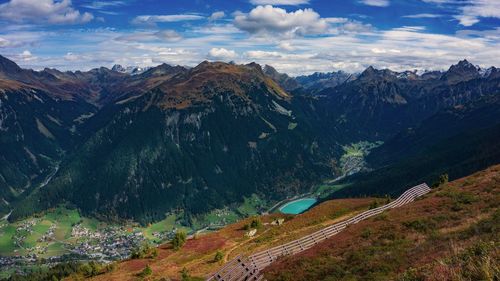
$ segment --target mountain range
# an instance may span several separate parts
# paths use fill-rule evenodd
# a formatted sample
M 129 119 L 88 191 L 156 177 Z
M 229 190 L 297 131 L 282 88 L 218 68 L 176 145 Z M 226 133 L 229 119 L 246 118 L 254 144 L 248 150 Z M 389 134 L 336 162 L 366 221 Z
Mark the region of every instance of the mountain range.
M 71 204 L 86 214 L 105 219 L 132 219 L 145 223 L 162 219 L 166 213 L 182 209 L 188 223 L 191 217 L 239 202 L 253 194 L 274 201 L 309 191 L 312 185 L 342 175 L 339 163 L 346 145 L 362 141 L 383 141 L 383 145 L 374 149 L 367 159 L 369 166 L 362 173 L 343 179 L 349 186 L 331 196 L 335 197 L 377 194 L 397 194 L 403 177 L 416 181 L 428 176 L 429 162 L 439 166 L 435 173 L 453 171 L 450 176 L 457 177 L 499 162 L 500 156 L 496 142 L 500 120 L 498 101 L 500 90 L 500 70 L 493 67 L 484 71 L 464 60 L 442 72 L 414 73 L 368 68 L 358 75 L 339 72 L 293 77 L 280 73 L 269 65 L 204 62 L 193 68 L 163 64 L 149 69 L 99 68 L 84 72 L 63 72 L 53 69 L 37 71 L 23 69 L 0 55 L 0 211 L 13 220 L 62 204 Z M 391 182 L 381 189 L 381 182 Z

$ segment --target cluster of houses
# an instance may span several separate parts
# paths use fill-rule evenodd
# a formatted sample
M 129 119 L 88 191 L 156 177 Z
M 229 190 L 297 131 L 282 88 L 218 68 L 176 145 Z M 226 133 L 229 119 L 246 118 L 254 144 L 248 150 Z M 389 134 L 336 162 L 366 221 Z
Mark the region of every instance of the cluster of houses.
M 14 236 L 14 244 L 18 247 L 23 247 L 23 243 L 26 238 L 28 235 L 32 234 L 33 231 L 33 227 L 38 223 L 38 219 L 32 219 L 25 221 L 21 224 L 18 227 Z
M 127 258 L 133 249 L 142 243 L 146 239 L 141 231 L 129 232 L 121 227 L 109 227 L 101 231 L 91 231 L 85 228 L 80 225 L 76 225 L 72 231 L 72 236 L 75 238 L 81 238 L 78 244 L 72 246 L 70 249 L 72 253 L 92 259 L 101 260 L 114 260 Z
M 55 240 L 55 234 L 56 224 L 52 224 L 49 228 L 47 232 L 41 237 L 36 241 L 38 242 L 51 242 Z
M 50 266 L 60 262 L 72 260 L 96 260 L 104 262 L 128 258 L 134 248 L 138 247 L 146 239 L 141 231 L 130 232 L 123 227 L 109 227 L 101 231 L 92 231 L 80 224 L 74 225 L 71 232 L 71 243 L 67 241 L 62 241 L 68 253 L 58 256 L 43 258 L 47 253 L 48 248 L 51 243 L 56 242 L 55 235 L 56 224 L 53 224 L 49 229 L 37 242 L 42 242 L 31 248 L 22 248 L 26 251 L 24 255 L 19 255 L 20 251 L 15 251 L 18 255 L 6 256 L 0 256 L 0 268 L 5 269 L 21 269 L 27 266 L 43 264 Z M 14 240 L 18 245 L 22 245 L 27 236 L 33 232 L 33 227 L 37 224 L 37 220 L 29 220 L 19 226 Z
M 156 241 L 165 241 L 170 240 L 174 238 L 176 231 L 177 233 L 178 228 L 174 227 L 172 230 L 166 231 L 153 232 L 152 235 L 152 236 L 156 238 Z

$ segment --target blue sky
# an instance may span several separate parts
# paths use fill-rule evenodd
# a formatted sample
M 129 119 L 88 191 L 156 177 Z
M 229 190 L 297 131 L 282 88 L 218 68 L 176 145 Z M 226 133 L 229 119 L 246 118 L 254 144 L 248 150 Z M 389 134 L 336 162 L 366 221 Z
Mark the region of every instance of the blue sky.
M 9 57 L 24 67 L 36 69 L 47 67 L 69 70 L 86 70 L 101 66 L 110 67 L 114 64 L 141 66 L 152 66 L 164 63 L 194 66 L 204 60 L 235 61 L 239 63 L 256 62 L 275 66 L 278 70 L 292 75 L 341 70 L 352 72 L 361 71 L 369 65 L 397 70 L 413 69 L 424 70 L 444 69 L 464 58 L 483 67 L 500 66 L 500 0 L 229 0 L 118 0 L 114 1 L 68 0 L 0 0 L 0 54 Z

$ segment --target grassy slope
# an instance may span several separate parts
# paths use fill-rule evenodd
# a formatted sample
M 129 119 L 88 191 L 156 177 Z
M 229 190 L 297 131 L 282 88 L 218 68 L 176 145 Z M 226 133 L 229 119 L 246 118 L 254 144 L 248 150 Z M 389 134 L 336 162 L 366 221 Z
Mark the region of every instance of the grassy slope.
M 70 238 L 71 235 L 72 225 L 78 222 L 82 219 L 77 210 L 70 210 L 61 207 L 47 211 L 44 215 L 37 219 L 37 223 L 32 228 L 32 233 L 28 234 L 25 239 L 23 245 L 24 248 L 49 245 L 49 251 L 42 257 L 48 257 L 61 254 L 65 251 L 61 242 Z M 26 254 L 26 252 L 23 248 L 17 247 L 14 244 L 15 229 L 27 220 L 14 223 L 9 223 L 5 221 L 0 222 L 1 227 L 0 228 L 0 256 L 4 256 L 20 254 Z M 52 224 L 56 224 L 55 233 L 55 239 L 56 241 L 48 243 L 38 241 L 49 229 Z M 91 228 L 96 224 L 96 220 L 84 219 L 84 226 Z
M 299 255 L 282 259 L 266 270 L 266 280 L 447 280 L 497 280 L 500 276 L 500 237 L 498 236 L 500 224 L 500 164 L 468 177 L 457 180 L 435 190 L 424 198 L 406 206 L 388 212 L 350 227 L 342 233 Z
M 498 268 L 500 253 L 491 250 L 498 247 L 499 239 L 495 235 L 498 231 L 500 216 L 498 209 L 500 181 L 500 164 L 465 178 L 454 181 L 411 204 L 385 213 L 350 227 L 338 235 L 299 255 L 282 259 L 265 272 L 267 280 L 447 280 L 442 276 L 450 276 L 463 268 L 471 274 L 476 274 L 478 270 L 491 273 L 494 266 Z M 284 243 L 310 233 L 323 226 L 345 218 L 367 209 L 374 198 L 332 200 L 326 202 L 299 216 L 286 216 L 277 214 L 261 217 L 264 225 L 253 239 L 245 237 L 243 227 L 251 218 L 228 226 L 216 232 L 205 234 L 189 240 L 183 248 L 175 253 L 167 243 L 160 247 L 158 258 L 129 260 L 118 263 L 113 271 L 97 276 L 92 280 L 139 280 L 137 274 L 150 264 L 153 274 L 146 280 L 158 280 L 164 277 L 179 279 L 181 270 L 185 267 L 192 276 L 204 277 L 218 269 L 222 263 L 212 261 L 218 249 L 224 253 L 224 260 L 229 260 L 239 254 L 249 254 L 271 246 Z M 281 226 L 265 225 L 277 217 L 286 217 L 286 223 Z M 421 276 L 415 276 L 415 272 L 436 277 L 427 279 Z M 471 275 L 468 280 L 480 280 L 478 276 Z M 80 280 L 76 277 L 68 280 Z M 476 258 L 475 254 L 484 255 Z
M 246 237 L 243 226 L 251 221 L 251 218 L 239 222 L 228 226 L 216 232 L 200 235 L 194 239 L 190 239 L 182 249 L 176 252 L 167 244 L 160 247 L 158 257 L 154 259 L 129 260 L 117 264 L 116 269 L 112 272 L 95 277 L 94 280 L 137 280 L 137 274 L 149 264 L 153 271 L 152 280 L 158 279 L 162 277 L 181 278 L 179 273 L 185 266 L 192 276 L 204 277 L 218 269 L 222 264 L 213 261 L 215 255 L 218 250 L 224 253 L 224 260 L 229 260 L 240 254 L 252 253 L 264 248 L 286 242 L 312 232 L 323 226 L 366 209 L 375 199 L 367 198 L 363 199 L 345 199 L 326 202 L 303 214 L 298 216 L 275 214 L 260 218 L 264 224 L 255 237 L 251 238 Z M 267 224 L 278 217 L 286 218 L 286 222 L 281 226 L 274 226 Z
M 48 252 L 40 256 L 45 258 L 69 253 L 68 249 L 64 247 L 64 243 L 78 243 L 78 239 L 71 237 L 73 225 L 81 222 L 82 226 L 92 231 L 101 231 L 105 228 L 114 225 L 103 222 L 101 222 L 94 218 L 82 217 L 76 209 L 69 209 L 61 206 L 61 207 L 49 210 L 35 217 L 12 223 L 5 221 L 0 221 L 0 256 L 24 255 L 28 252 L 23 248 L 29 248 L 37 246 L 48 246 Z M 146 238 L 156 242 L 158 239 L 152 234 L 155 232 L 169 231 L 175 228 L 189 231 L 189 229 L 181 226 L 176 220 L 177 215 L 170 215 L 163 220 L 145 227 L 139 227 L 134 222 L 128 226 L 130 230 L 137 229 L 142 231 Z M 26 238 L 23 243 L 23 247 L 18 247 L 14 244 L 16 229 L 25 222 L 36 218 L 37 222 L 33 227 L 31 233 L 27 233 Z M 51 225 L 55 225 L 54 237 L 56 241 L 46 242 L 37 241 L 50 229 Z

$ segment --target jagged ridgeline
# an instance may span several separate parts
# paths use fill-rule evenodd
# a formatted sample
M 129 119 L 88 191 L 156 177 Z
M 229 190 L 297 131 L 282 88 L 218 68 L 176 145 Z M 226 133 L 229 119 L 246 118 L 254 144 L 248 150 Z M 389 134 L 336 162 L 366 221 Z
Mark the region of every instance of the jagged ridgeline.
M 192 216 L 241 202 L 253 194 L 268 201 L 278 201 L 288 196 L 308 192 L 313 185 L 345 174 L 340 168 L 346 148 L 358 143 L 385 142 L 366 159 L 372 173 L 343 179 L 346 187 L 332 196 L 347 196 L 396 194 L 410 182 L 429 180 L 429 169 L 434 167 L 436 173 L 451 171 L 450 178 L 470 173 L 498 162 L 498 147 L 494 141 L 500 120 L 498 97 L 500 90 L 500 71 L 493 67 L 484 71 L 463 60 L 445 72 L 430 72 L 422 74 L 369 68 L 360 74 L 330 73 L 292 78 L 267 65 L 263 70 L 258 64 L 239 65 L 216 62 L 204 62 L 193 68 L 165 65 L 132 71 L 117 66 L 112 70 L 101 68 L 85 72 L 63 72 L 52 69 L 37 71 L 21 69 L 14 63 L 0 56 L 0 212 L 13 220 L 65 203 L 76 206 L 83 214 L 108 219 L 133 219 L 146 223 L 164 218 L 166 212 L 183 209 L 187 223 Z
M 330 145 L 327 132 L 322 132 L 311 116 L 314 112 L 311 98 L 291 96 L 264 74 L 258 65 L 239 66 L 220 63 L 204 63 L 195 68 L 181 71 L 173 78 L 137 95 L 125 95 L 103 105 L 95 115 L 82 126 L 81 132 L 86 135 L 83 142 L 75 146 L 62 161 L 60 170 L 45 187 L 35 190 L 18 204 L 11 215 L 13 219 L 66 202 L 71 202 L 85 213 L 108 218 L 131 218 L 146 222 L 163 218 L 166 212 L 181 208 L 194 215 L 242 201 L 243 197 L 256 193 L 271 199 L 280 199 L 289 194 L 307 191 L 311 184 L 332 174 L 331 161 L 339 156 L 339 147 Z

